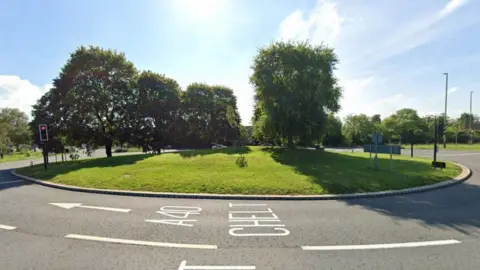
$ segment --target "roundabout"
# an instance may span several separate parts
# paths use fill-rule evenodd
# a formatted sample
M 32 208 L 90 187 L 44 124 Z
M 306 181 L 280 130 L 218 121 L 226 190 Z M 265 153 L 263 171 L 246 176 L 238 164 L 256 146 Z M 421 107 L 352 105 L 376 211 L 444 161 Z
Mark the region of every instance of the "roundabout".
M 453 269 L 475 269 L 480 260 L 475 251 L 480 247 L 479 235 L 480 215 L 477 209 L 480 202 L 480 179 L 477 174 L 480 169 L 480 152 L 450 152 L 439 153 L 439 158 L 459 163 L 469 168 L 473 174 L 466 182 L 429 192 L 374 198 L 344 199 L 316 201 L 248 200 L 223 199 L 211 200 L 134 197 L 83 193 L 44 187 L 11 175 L 11 168 L 28 166 L 28 162 L 4 163 L 0 175 L 0 230 L 1 254 L 0 269 Z M 417 150 L 415 156 L 428 156 L 430 151 Z

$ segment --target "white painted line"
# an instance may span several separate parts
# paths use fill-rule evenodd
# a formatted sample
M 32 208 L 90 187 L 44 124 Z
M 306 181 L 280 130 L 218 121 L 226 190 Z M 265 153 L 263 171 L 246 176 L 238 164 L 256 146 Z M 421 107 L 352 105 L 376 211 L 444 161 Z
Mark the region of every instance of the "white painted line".
M 5 225 L 0 224 L 0 229 L 7 230 L 15 230 L 16 228 L 16 227 Z
M 71 209 L 76 207 L 81 208 L 90 209 L 101 210 L 110 211 L 127 213 L 131 211 L 131 209 L 114 208 L 108 207 L 89 206 L 83 205 L 80 203 L 49 203 L 49 204 L 62 208 L 67 209 Z
M 187 266 L 186 264 L 186 260 L 182 261 L 178 270 L 254 270 L 257 268 L 254 266 L 206 266 L 208 265 L 203 266 L 197 265 L 198 266 L 191 265 L 193 266 Z
M 445 245 L 458 244 L 462 242 L 455 240 L 440 240 L 438 241 L 412 242 L 402 243 L 381 244 L 361 245 L 349 245 L 327 246 L 302 246 L 302 249 L 308 251 L 325 251 L 346 250 L 358 250 L 377 249 L 381 249 L 404 248 L 417 247 L 436 246 Z
M 109 211 L 120 212 L 127 213 L 131 211 L 131 209 L 114 208 L 106 207 L 89 206 L 85 206 L 83 205 L 78 207 L 82 208 L 91 209 L 102 210 Z
M 203 249 L 217 249 L 217 245 L 210 245 L 188 244 L 171 243 L 157 242 L 147 241 L 133 240 L 113 238 L 102 237 L 85 235 L 72 234 L 68 234 L 64 238 L 86 240 L 104 242 L 123 244 L 139 245 L 150 246 L 163 247 L 180 248 Z
M 1 182 L 0 181 L 0 185 L 7 184 L 16 183 L 21 182 L 25 182 L 22 180 L 17 180 L 15 181 Z

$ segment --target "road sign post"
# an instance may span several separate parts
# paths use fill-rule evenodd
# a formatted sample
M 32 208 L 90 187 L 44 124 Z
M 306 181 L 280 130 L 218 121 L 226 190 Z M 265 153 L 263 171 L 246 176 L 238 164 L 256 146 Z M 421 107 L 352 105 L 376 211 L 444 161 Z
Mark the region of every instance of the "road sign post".
M 374 169 L 377 170 L 378 168 L 378 144 L 382 143 L 383 139 L 383 137 L 380 132 L 375 132 L 372 136 L 372 140 L 374 144 L 375 148 L 375 152 Z

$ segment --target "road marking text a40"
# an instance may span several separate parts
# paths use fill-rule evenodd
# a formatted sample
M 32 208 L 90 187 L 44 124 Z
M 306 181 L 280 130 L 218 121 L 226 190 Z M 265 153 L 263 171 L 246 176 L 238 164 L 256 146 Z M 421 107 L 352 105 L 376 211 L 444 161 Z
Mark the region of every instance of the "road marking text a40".
M 145 220 L 146 222 L 166 224 L 171 225 L 191 227 L 194 225 L 192 224 L 198 221 L 195 219 L 186 219 L 192 215 L 199 215 L 202 210 L 200 207 L 180 206 L 163 206 L 157 213 L 173 219 L 149 219 Z

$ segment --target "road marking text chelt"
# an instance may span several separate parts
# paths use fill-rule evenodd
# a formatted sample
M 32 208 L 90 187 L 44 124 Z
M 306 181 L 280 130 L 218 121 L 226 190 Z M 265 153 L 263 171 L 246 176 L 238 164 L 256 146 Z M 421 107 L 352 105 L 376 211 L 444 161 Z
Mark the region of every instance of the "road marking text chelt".
M 230 227 L 229 234 L 236 237 L 245 236 L 286 236 L 290 234 L 290 231 L 285 228 L 285 226 L 271 208 L 267 208 L 267 204 L 237 204 L 229 203 L 229 207 L 235 209 L 230 211 L 229 212 L 229 219 Z

